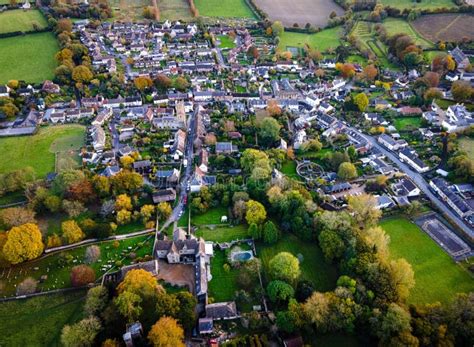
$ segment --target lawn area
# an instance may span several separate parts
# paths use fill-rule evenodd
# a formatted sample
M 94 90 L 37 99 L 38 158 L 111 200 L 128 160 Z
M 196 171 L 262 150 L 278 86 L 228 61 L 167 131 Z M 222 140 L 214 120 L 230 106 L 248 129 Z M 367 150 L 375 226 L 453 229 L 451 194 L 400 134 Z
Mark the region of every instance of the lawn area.
M 85 127 L 80 125 L 61 125 L 59 126 L 50 126 L 45 128 L 41 128 L 39 132 L 33 136 L 13 137 L 4 138 L 0 139 L 0 151 L 2 154 L 2 160 L 0 163 L 0 174 L 30 166 L 35 170 L 37 177 L 42 178 L 48 173 L 55 170 L 55 151 L 76 150 L 83 146 L 84 141 Z
M 7 297 L 15 294 L 15 285 L 19 283 L 29 276 L 39 280 L 42 275 L 47 275 L 47 279 L 38 284 L 38 291 L 44 291 L 71 287 L 70 278 L 70 272 L 73 266 L 83 264 L 85 251 L 89 244 L 72 250 L 56 253 L 38 260 L 18 265 L 8 268 L 4 268 L 0 269 L 0 281 L 4 287 L 0 295 Z M 149 236 L 141 236 L 119 241 L 117 249 L 113 245 L 115 241 L 109 241 L 97 243 L 101 250 L 101 256 L 99 260 L 91 265 L 96 272 L 97 279 L 105 272 L 102 267 L 107 265 L 111 268 L 115 265 L 116 261 L 123 260 L 123 265 L 130 264 L 131 260 L 128 256 L 132 251 L 136 253 L 136 257 L 142 257 L 146 255 L 151 255 L 153 246 L 153 238 L 149 239 Z M 138 245 L 143 242 L 142 247 Z
M 296 167 L 297 165 L 295 161 L 291 160 L 288 160 L 284 162 L 281 167 L 281 172 L 286 175 L 292 178 L 299 178 L 298 174 L 297 176 Z
M 468 138 L 469 137 L 464 137 L 459 140 L 459 146 L 462 151 L 466 152 L 470 159 L 473 160 L 474 160 L 474 139 Z
M 224 17 L 255 18 L 253 13 L 244 0 L 195 0 L 195 4 L 198 10 L 200 15 L 206 17 Z
M 237 279 L 238 273 L 236 269 L 232 269 L 227 273 L 223 268 L 223 266 L 227 261 L 224 251 L 216 250 L 212 259 L 211 260 L 211 271 L 212 279 L 209 283 L 209 296 L 213 298 L 214 302 L 229 301 L 234 299 L 235 293 L 238 289 Z
M 431 9 L 444 7 L 449 8 L 453 7 L 457 7 L 452 0 L 423 0 L 419 2 L 415 2 L 411 0 L 399 0 L 395 1 L 391 0 L 378 0 L 385 6 L 389 6 L 403 10 L 404 9 L 413 9 L 411 8 L 420 9 Z
M 336 47 L 340 45 L 341 27 L 339 26 L 332 28 L 323 30 L 317 33 L 313 34 L 308 34 L 293 32 L 285 32 L 280 36 L 280 40 L 279 47 L 283 50 L 288 50 L 289 47 L 297 47 L 302 48 L 306 45 L 314 49 L 318 49 L 319 51 L 324 52 L 331 48 L 335 49 Z
M 218 38 L 220 42 L 219 47 L 222 48 L 227 48 L 231 49 L 235 47 L 236 45 L 233 39 L 227 35 L 219 35 Z
M 24 32 L 31 31 L 35 30 L 34 25 L 36 25 L 37 29 L 42 29 L 46 28 L 48 23 L 43 15 L 38 10 L 34 10 L 24 11 L 20 9 L 15 10 L 11 10 L 0 13 L 0 34 L 12 32 Z
M 216 207 L 210 209 L 206 212 L 202 214 L 197 214 L 191 215 L 191 223 L 194 225 L 210 225 L 221 224 L 221 216 L 228 216 L 228 211 L 226 207 Z M 186 225 L 187 223 L 187 215 L 186 213 L 182 216 L 186 216 Z
M 224 226 L 212 228 L 202 227 L 199 228 L 196 233 L 196 236 L 203 237 L 205 241 L 222 242 L 228 242 L 234 240 L 241 239 L 245 239 L 249 237 L 247 225 L 238 225 L 236 226 Z
M 2 303 L 0 306 L 0 345 L 5 346 L 59 346 L 62 327 L 67 324 L 72 324 L 83 318 L 83 306 L 86 292 L 83 290 L 78 291 L 44 296 Z
M 315 243 L 306 242 L 299 240 L 295 235 L 285 235 L 279 242 L 273 245 L 258 245 L 257 250 L 257 256 L 261 259 L 264 269 L 268 268 L 270 260 L 277 254 L 281 252 L 289 252 L 303 260 L 300 263 L 301 274 L 301 279 L 307 280 L 313 283 L 315 289 L 319 291 L 329 291 L 334 289 L 338 276 L 337 271 L 335 267 L 325 262 L 323 255 L 320 249 Z
M 408 302 L 417 304 L 432 303 L 436 301 L 445 302 L 449 301 L 459 292 L 469 292 L 474 290 L 474 280 L 468 272 L 450 258 L 449 255 L 415 224 L 403 217 L 383 220 L 380 224 L 390 237 L 390 246 L 391 256 L 393 259 L 404 258 L 411 264 L 415 273 L 415 286 L 411 291 Z
M 433 47 L 433 44 L 429 41 L 421 36 L 419 33 L 414 30 L 410 23 L 403 19 L 393 18 L 387 18 L 383 23 L 383 25 L 386 29 L 389 36 L 392 36 L 399 33 L 404 33 L 411 37 L 416 44 L 420 46 L 424 49 Z
M 19 36 L 0 39 L 0 84 L 4 84 L 13 79 L 26 81 L 32 83 L 38 83 L 54 77 L 54 70 L 56 67 L 56 62 L 54 58 L 55 53 L 59 50 L 59 46 L 53 34 L 46 31 L 46 33 L 29 34 L 24 36 Z
M 408 117 L 398 117 L 394 119 L 394 124 L 395 128 L 399 131 L 404 131 L 407 126 L 410 127 L 411 125 L 412 129 L 417 129 L 421 127 L 421 124 L 422 118 L 417 116 L 410 117 L 412 116 Z

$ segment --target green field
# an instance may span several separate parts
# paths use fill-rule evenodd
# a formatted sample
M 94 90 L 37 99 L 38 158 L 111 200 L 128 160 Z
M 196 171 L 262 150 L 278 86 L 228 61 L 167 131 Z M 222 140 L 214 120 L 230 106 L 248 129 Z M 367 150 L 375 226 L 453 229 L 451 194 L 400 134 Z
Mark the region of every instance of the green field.
M 255 18 L 253 13 L 244 0 L 195 0 L 194 3 L 198 10 L 200 15 L 206 17 L 228 17 L 251 18 Z
M 238 272 L 232 269 L 228 272 L 224 271 L 223 266 L 227 261 L 226 257 L 224 252 L 219 250 L 214 252 L 214 256 L 211 260 L 211 269 L 212 279 L 209 283 L 209 294 L 214 300 L 214 302 L 227 301 L 233 300 L 235 295 L 234 295 L 238 288 L 237 280 Z
M 326 29 L 314 34 L 308 34 L 293 32 L 284 32 L 280 37 L 279 48 L 283 50 L 288 50 L 289 47 L 296 47 L 303 48 L 307 45 L 311 48 L 324 52 L 331 48 L 334 49 L 340 45 L 341 27 L 333 27 L 335 28 Z
M 394 124 L 395 128 L 399 131 L 403 131 L 408 129 L 405 128 L 409 127 L 413 130 L 420 128 L 422 119 L 421 117 L 413 117 L 409 116 L 407 117 L 398 117 L 394 119 Z
M 203 227 L 199 227 L 196 233 L 196 236 L 203 237 L 205 241 L 222 242 L 228 242 L 234 240 L 241 239 L 245 239 L 249 237 L 248 230 L 247 226 L 243 225 L 239 225 L 235 226 L 224 226 L 212 228 Z
M 383 25 L 386 29 L 389 36 L 392 36 L 399 33 L 404 33 L 411 37 L 415 43 L 424 49 L 433 47 L 432 43 L 424 38 L 414 30 L 410 23 L 403 19 L 391 18 L 387 18 L 383 23 Z
M 31 31 L 35 30 L 35 24 L 38 29 L 43 29 L 47 27 L 47 22 L 44 16 L 38 10 L 34 10 L 24 11 L 19 9 L 15 10 L 6 11 L 0 14 L 0 34 L 4 33 L 15 32 L 24 32 Z
M 462 151 L 466 152 L 470 159 L 473 160 L 474 160 L 474 139 L 464 137 L 459 140 L 459 146 Z
M 412 266 L 415 273 L 415 286 L 411 291 L 408 302 L 417 304 L 432 303 L 436 301 L 445 302 L 449 301 L 459 292 L 469 292 L 474 290 L 474 280 L 468 272 L 452 260 L 449 255 L 415 224 L 402 217 L 400 218 L 392 218 L 384 220 L 380 223 L 381 227 L 387 232 L 391 239 L 390 244 L 391 257 L 395 259 L 400 258 L 405 258 Z
M 0 306 L 0 346 L 59 346 L 62 327 L 67 324 L 73 324 L 82 318 L 85 295 L 85 291 L 81 290 L 72 292 L 38 297 L 2 303 Z
M 191 223 L 194 225 L 212 225 L 221 224 L 221 216 L 228 216 L 228 212 L 227 208 L 223 207 L 216 207 L 210 209 L 202 214 L 191 214 Z M 186 217 L 185 220 L 187 226 L 188 219 L 187 214 L 185 214 Z
M 0 84 L 4 84 L 13 79 L 26 81 L 32 83 L 37 83 L 54 77 L 54 70 L 56 66 L 56 62 L 54 58 L 55 53 L 59 50 L 59 46 L 53 34 L 48 32 L 44 33 L 30 34 L 23 36 L 4 38 L 0 39 Z
M 319 247 L 314 243 L 302 241 L 292 235 L 286 235 L 277 243 L 273 245 L 259 245 L 257 248 L 257 255 L 262 261 L 264 269 L 267 269 L 270 261 L 275 255 L 281 252 L 289 252 L 296 256 L 301 255 L 302 260 L 300 263 L 301 274 L 301 279 L 307 280 L 313 283 L 315 289 L 319 291 L 328 291 L 334 289 L 338 275 L 335 267 L 325 262 L 323 255 Z
M 420 9 L 430 9 L 446 7 L 446 8 L 457 7 L 452 0 L 422 0 L 419 2 L 415 2 L 411 0 L 399 0 L 395 1 L 391 0 L 378 0 L 385 6 L 389 6 L 394 7 L 400 9 L 413 9 L 411 8 Z
M 231 49 L 235 47 L 236 45 L 233 39 L 227 35 L 219 35 L 218 38 L 220 42 L 220 43 L 219 47 L 224 49 L 227 48 Z
M 2 154 L 2 159 L 0 162 L 0 174 L 30 166 L 35 170 L 37 177 L 43 177 L 48 173 L 54 171 L 55 165 L 55 151 L 78 150 L 84 143 L 85 127 L 78 125 L 62 125 L 60 126 L 50 126 L 45 128 L 41 128 L 39 132 L 33 136 L 15 137 L 4 138 L 0 139 L 0 150 Z

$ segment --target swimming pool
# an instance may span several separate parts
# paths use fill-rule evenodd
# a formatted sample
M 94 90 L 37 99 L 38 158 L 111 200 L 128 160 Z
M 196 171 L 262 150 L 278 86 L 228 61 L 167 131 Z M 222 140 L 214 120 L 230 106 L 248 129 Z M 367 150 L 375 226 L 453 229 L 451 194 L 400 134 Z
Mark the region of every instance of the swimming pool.
M 236 252 L 232 253 L 232 260 L 235 261 L 242 262 L 247 261 L 253 258 L 253 255 L 251 251 L 238 251 L 240 252 Z

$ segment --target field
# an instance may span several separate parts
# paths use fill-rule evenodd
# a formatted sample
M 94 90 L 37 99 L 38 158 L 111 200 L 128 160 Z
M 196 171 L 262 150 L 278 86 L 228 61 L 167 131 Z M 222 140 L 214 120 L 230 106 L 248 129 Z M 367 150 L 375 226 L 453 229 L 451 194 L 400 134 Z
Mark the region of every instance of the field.
M 391 36 L 400 33 L 404 33 L 411 37 L 415 43 L 424 49 L 433 47 L 432 43 L 425 39 L 416 32 L 410 24 L 410 23 L 402 19 L 391 18 L 387 18 L 383 23 L 383 25 L 386 29 L 389 36 Z
M 459 146 L 462 151 L 466 152 L 470 159 L 473 160 L 474 160 L 474 140 L 470 138 L 464 137 L 459 140 Z
M 158 7 L 160 11 L 160 20 L 190 20 L 192 17 L 188 3 L 186 0 L 159 0 L 158 3 Z
M 203 237 L 205 241 L 222 242 L 227 242 L 239 239 L 245 239 L 249 237 L 248 230 L 247 226 L 243 225 L 238 225 L 236 226 L 224 226 L 212 228 L 203 227 L 199 227 L 196 233 L 196 236 Z
M 195 0 L 194 3 L 198 10 L 200 15 L 206 17 L 218 17 L 237 18 L 235 17 L 244 18 L 255 18 L 253 13 L 244 0 Z
M 391 257 L 395 259 L 404 257 L 411 264 L 415 273 L 416 286 L 412 289 L 408 299 L 409 303 L 415 303 L 419 304 L 428 303 L 432 303 L 436 301 L 445 302 L 449 301 L 459 292 L 468 292 L 474 290 L 474 280 L 468 272 L 459 265 L 454 262 L 436 243 L 415 224 L 404 218 L 391 218 L 384 220 L 380 223 L 382 227 L 390 236 L 390 245 Z
M 56 64 L 54 57 L 55 53 L 59 50 L 59 46 L 53 34 L 49 33 L 40 33 L 0 39 L 0 84 L 4 84 L 13 79 L 26 81 L 32 83 L 42 82 L 47 79 L 52 79 L 54 76 L 54 71 Z
M 81 319 L 83 314 L 83 307 L 85 296 L 85 291 L 81 290 L 72 292 L 38 297 L 27 299 L 2 303 L 0 306 L 0 345 L 5 346 L 60 346 L 60 335 L 62 327 L 67 324 L 72 324 Z
M 433 42 L 444 41 L 453 42 L 457 42 L 461 41 L 465 38 L 472 40 L 474 39 L 474 27 L 472 24 L 474 21 L 474 15 L 470 14 L 436 14 L 432 15 L 428 15 L 422 16 L 414 21 L 412 24 L 415 30 L 427 39 Z
M 12 32 L 24 32 L 31 31 L 35 30 L 34 25 L 36 25 L 38 29 L 43 29 L 47 27 L 47 22 L 43 15 L 37 10 L 33 10 L 25 11 L 19 9 L 15 10 L 6 11 L 0 14 L 0 34 Z
M 219 47 L 224 49 L 227 48 L 231 49 L 235 47 L 236 45 L 233 39 L 227 35 L 220 35 L 219 34 L 218 39 L 220 42 Z
M 326 29 L 314 34 L 308 34 L 292 32 L 285 32 L 281 35 L 280 40 L 279 47 L 283 50 L 288 50 L 289 47 L 296 47 L 303 48 L 307 45 L 312 48 L 318 49 L 319 51 L 324 52 L 330 48 L 334 49 L 341 44 L 340 43 L 341 27 L 333 27 L 335 28 Z
M 61 126 L 53 126 L 45 128 L 41 128 L 38 134 L 32 136 L 4 138 L 0 139 L 0 149 L 3 159 L 0 163 L 0 174 L 30 166 L 35 170 L 37 177 L 43 177 L 48 173 L 54 171 L 55 165 L 55 151 L 64 151 L 74 149 L 78 149 L 84 144 L 84 139 L 85 127 L 78 125 L 63 125 Z
M 224 251 L 215 251 L 214 256 L 211 260 L 211 271 L 212 279 L 209 283 L 209 292 L 211 297 L 213 297 L 215 302 L 234 300 L 234 293 L 238 290 L 237 280 L 238 272 L 234 270 L 227 272 L 223 269 L 223 265 L 227 262 Z
M 421 122 L 422 118 L 420 117 L 398 117 L 394 119 L 394 124 L 395 128 L 399 131 L 403 131 L 408 129 L 405 128 L 407 127 L 411 128 L 411 130 L 417 129 L 421 127 Z
M 147 6 L 151 6 L 150 0 L 109 0 L 110 5 L 114 12 L 114 20 L 127 20 L 125 21 L 139 20 L 143 19 L 143 9 Z
M 279 242 L 273 245 L 260 245 L 257 248 L 257 255 L 261 260 L 264 268 L 268 268 L 270 260 L 277 254 L 281 252 L 289 252 L 301 259 L 300 264 L 301 274 L 301 279 L 307 280 L 313 283 L 315 289 L 319 291 L 328 291 L 334 289 L 335 284 L 338 275 L 335 267 L 325 262 L 322 252 L 316 244 L 302 241 L 292 235 L 285 235 Z
M 405 9 L 430 9 L 446 7 L 446 8 L 457 7 L 452 0 L 422 0 L 419 2 L 415 2 L 411 0 L 399 0 L 395 1 L 391 0 L 379 0 L 379 2 L 386 6 L 391 6 L 402 10 Z
M 271 21 L 280 20 L 285 27 L 292 27 L 296 22 L 301 27 L 303 27 L 308 23 L 317 28 L 322 28 L 326 26 L 328 22 L 330 14 L 334 11 L 338 15 L 342 15 L 345 11 L 332 0 L 322 0 L 318 1 L 306 0 L 295 1 L 287 0 L 256 0 L 256 4 L 265 12 L 267 13 Z

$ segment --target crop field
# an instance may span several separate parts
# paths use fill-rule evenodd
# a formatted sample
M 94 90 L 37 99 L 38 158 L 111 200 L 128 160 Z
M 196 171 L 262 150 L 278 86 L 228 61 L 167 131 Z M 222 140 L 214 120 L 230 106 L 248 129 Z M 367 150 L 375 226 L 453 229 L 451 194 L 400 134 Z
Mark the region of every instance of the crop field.
M 35 30 L 35 25 L 37 29 L 43 29 L 47 27 L 47 22 L 44 16 L 37 10 L 33 10 L 25 11 L 19 9 L 15 10 L 6 11 L 0 14 L 0 34 L 12 32 L 23 32 Z
M 434 14 L 432 15 L 424 15 L 412 22 L 413 28 L 425 38 L 433 42 L 443 41 L 452 42 L 457 42 L 461 41 L 465 38 L 472 40 L 474 39 L 474 14 Z
M 474 160 L 474 139 L 464 137 L 459 140 L 459 146 L 462 151 L 466 152 L 470 159 L 473 160 Z
M 407 302 L 416 304 L 431 303 L 436 301 L 447 302 L 454 298 L 456 293 L 463 292 L 469 292 L 474 290 L 474 280 L 470 274 L 459 265 L 455 263 L 449 255 L 433 240 L 416 225 L 404 217 L 385 219 L 380 224 L 390 237 L 390 246 L 391 256 L 393 259 L 404 258 L 411 264 L 415 273 L 415 286 L 411 291 Z
M 402 10 L 405 9 L 430 9 L 441 8 L 443 7 L 448 8 L 457 7 L 452 0 L 421 0 L 420 2 L 416 2 L 411 0 L 399 0 L 395 1 L 391 0 L 378 0 L 385 6 L 389 6 L 397 8 Z
M 4 84 L 13 79 L 26 81 L 32 83 L 37 83 L 54 77 L 54 70 L 56 66 L 56 62 L 54 58 L 55 53 L 59 50 L 59 46 L 53 34 L 46 31 L 46 33 L 29 34 L 24 36 L 11 37 L 0 39 L 0 84 Z
M 86 293 L 83 289 L 78 291 L 37 297 L 28 299 L 5 302 L 0 305 L 0 345 L 5 346 L 60 346 L 60 336 L 62 327 L 67 324 L 73 324 L 83 318 L 83 307 Z
M 195 0 L 194 2 L 201 16 L 208 17 L 244 18 L 255 18 L 255 16 L 244 0 Z
M 340 45 L 341 27 L 333 27 L 335 28 L 326 29 L 314 34 L 308 34 L 293 32 L 285 32 L 281 35 L 280 40 L 279 47 L 283 50 L 287 50 L 292 47 L 304 48 L 306 44 L 307 45 L 312 48 L 317 49 L 322 52 L 324 52 L 331 48 L 334 49 Z
M 301 0 L 297 1 L 287 0 L 256 0 L 256 4 L 265 12 L 268 14 L 270 20 L 274 21 L 276 20 L 281 21 L 284 26 L 291 27 L 296 23 L 301 27 L 303 27 L 308 23 L 317 28 L 322 28 L 326 26 L 328 22 L 330 14 L 334 11 L 338 15 L 342 15 L 345 11 L 332 0 L 321 0 L 317 1 L 309 0 Z
M 187 0 L 158 0 L 158 7 L 160 11 L 160 20 L 191 20 L 192 16 Z
M 433 47 L 433 44 L 429 41 L 425 39 L 420 35 L 414 29 L 410 24 L 410 23 L 402 19 L 392 18 L 387 18 L 383 23 L 383 25 L 386 29 L 389 36 L 391 36 L 400 33 L 404 33 L 411 37 L 415 43 L 424 49 Z
M 128 21 L 133 20 L 138 20 L 143 19 L 143 9 L 147 6 L 151 6 L 150 0 L 109 0 L 110 5 L 113 10 L 114 14 L 114 20 L 126 20 Z
M 3 159 L 0 163 L 0 173 L 17 170 L 25 167 L 30 166 L 35 170 L 37 177 L 42 178 L 48 173 L 54 171 L 55 167 L 55 153 L 59 151 L 76 150 L 80 148 L 84 142 L 85 127 L 78 125 L 64 125 L 62 126 L 54 126 L 40 129 L 37 134 L 30 136 L 4 138 L 0 139 L 0 149 Z

